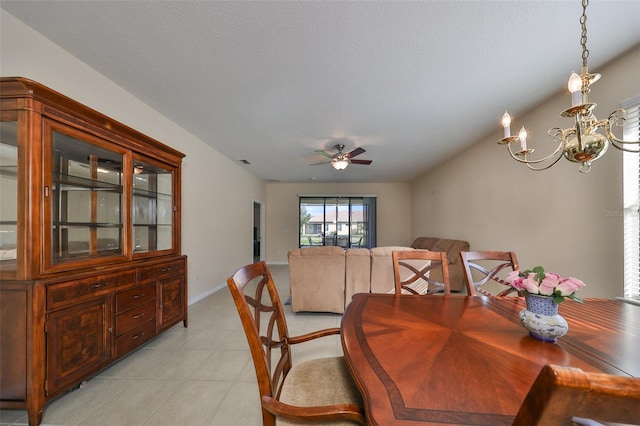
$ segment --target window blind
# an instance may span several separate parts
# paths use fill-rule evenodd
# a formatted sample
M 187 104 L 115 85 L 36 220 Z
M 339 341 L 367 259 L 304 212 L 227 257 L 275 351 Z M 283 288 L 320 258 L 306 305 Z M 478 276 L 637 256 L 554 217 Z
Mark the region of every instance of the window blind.
M 631 152 L 623 152 L 623 183 L 624 255 L 624 298 L 640 300 L 640 154 Z M 623 139 L 630 141 L 640 141 L 640 94 L 623 102 L 621 106 L 626 112 L 625 116 L 626 120 L 623 129 Z

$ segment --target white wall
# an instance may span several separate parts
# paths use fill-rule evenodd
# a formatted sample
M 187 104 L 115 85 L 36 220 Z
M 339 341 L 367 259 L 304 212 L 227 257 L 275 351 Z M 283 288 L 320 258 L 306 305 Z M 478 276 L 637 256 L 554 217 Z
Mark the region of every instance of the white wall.
M 0 75 L 30 78 L 93 108 L 186 154 L 183 164 L 183 181 L 182 252 L 188 256 L 189 298 L 192 302 L 225 285 L 226 279 L 239 267 L 253 261 L 253 200 L 265 202 L 265 187 L 263 182 L 179 126 L 157 112 L 105 77 L 0 8 Z
M 468 240 L 473 250 L 516 250 L 521 267 L 529 268 L 539 265 L 563 275 L 570 275 L 583 279 L 588 285 L 580 294 L 586 297 L 610 297 L 623 295 L 622 189 L 621 152 L 611 147 L 602 159 L 593 163 L 592 171 L 587 174 L 578 173 L 576 164 L 563 160 L 547 171 L 533 172 L 510 158 L 505 147 L 495 143 L 502 136 L 501 111 L 496 111 L 496 132 L 483 138 L 475 146 L 412 183 L 413 235 L 439 235 Z M 594 112 L 598 118 L 605 118 L 620 106 L 620 102 L 640 93 L 640 46 L 603 69 L 589 71 L 602 73 L 602 78 L 592 86 L 591 100 L 599 105 Z M 527 142 L 540 153 L 551 153 L 556 146 L 546 134 L 550 127 L 569 128 L 573 122 L 558 115 L 570 105 L 570 95 L 565 92 L 566 83 L 558 82 L 559 95 L 523 116 L 514 117 L 512 133 L 525 124 L 530 136 Z M 616 128 L 617 135 L 622 135 L 621 128 Z
M 413 241 L 411 231 L 411 192 L 409 183 L 267 183 L 267 197 L 268 203 L 266 229 L 267 253 L 266 261 L 274 263 L 287 263 L 287 251 L 299 247 L 299 240 L 298 225 L 299 221 L 298 195 L 377 195 L 377 246 L 400 245 L 408 246 Z

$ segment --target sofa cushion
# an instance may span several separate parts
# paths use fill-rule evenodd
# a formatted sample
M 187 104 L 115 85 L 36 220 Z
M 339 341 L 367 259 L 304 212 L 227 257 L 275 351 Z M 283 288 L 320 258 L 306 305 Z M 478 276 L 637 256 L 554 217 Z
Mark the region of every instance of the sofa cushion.
M 305 311 L 343 313 L 345 302 L 345 252 L 343 248 L 332 246 L 318 246 L 292 250 L 288 251 L 291 295 L 291 305 L 293 312 Z
M 393 251 L 399 251 L 414 250 L 413 248 L 401 246 L 388 246 L 384 247 L 375 247 L 370 250 L 371 256 L 371 272 L 370 293 L 384 293 L 395 292 L 393 269 L 392 254 Z
M 469 250 L 470 246 L 467 241 L 451 239 L 444 239 L 433 237 L 417 237 L 410 246 L 417 249 L 426 249 L 432 251 L 446 252 L 449 265 L 450 286 L 452 291 L 461 291 L 464 287 L 464 273 L 460 258 L 460 252 Z M 442 281 L 441 272 L 433 270 L 432 278 L 437 281 Z
M 306 247 L 302 249 L 298 250 L 293 250 L 293 255 L 308 256 L 344 256 L 346 251 L 342 248 L 337 246 L 314 246 L 312 247 Z
M 371 259 L 370 250 L 365 248 L 351 248 L 346 250 L 346 270 L 345 293 L 345 309 L 351 301 L 354 294 L 359 293 L 370 293 L 371 263 Z

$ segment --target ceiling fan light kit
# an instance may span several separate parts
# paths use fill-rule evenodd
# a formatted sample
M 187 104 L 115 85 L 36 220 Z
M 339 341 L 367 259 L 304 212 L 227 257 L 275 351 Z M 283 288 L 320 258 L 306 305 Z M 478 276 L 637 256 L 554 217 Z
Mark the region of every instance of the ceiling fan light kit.
M 321 150 L 314 151 L 332 160 L 330 161 L 321 162 L 312 164 L 310 165 L 329 164 L 336 170 L 341 171 L 346 169 L 351 164 L 355 164 L 368 165 L 372 163 L 372 160 L 362 160 L 354 159 L 352 158 L 366 152 L 366 150 L 362 148 L 357 148 L 348 153 L 343 153 L 345 146 L 344 144 L 337 144 L 333 147 L 338 151 L 336 154 L 331 154 Z
M 340 155 L 340 156 L 335 159 L 335 160 L 331 162 L 331 166 L 336 170 L 340 171 L 346 169 L 350 163 L 350 162 L 349 158 L 345 155 Z
M 553 128 L 547 132 L 558 145 L 554 152 L 545 157 L 534 159 L 527 157 L 535 151 L 527 147 L 527 132 L 523 125 L 517 136 L 511 136 L 511 117 L 506 111 L 501 119 L 504 132 L 503 138 L 498 141 L 499 144 L 506 144 L 511 157 L 517 161 L 526 164 L 531 170 L 539 171 L 548 169 L 554 165 L 564 156 L 567 160 L 581 164 L 578 170 L 585 173 L 590 171 L 592 162 L 603 156 L 611 145 L 620 150 L 635 153 L 640 153 L 640 141 L 625 141 L 616 137 L 611 131 L 612 126 L 623 126 L 625 113 L 624 109 L 619 109 L 610 114 L 608 119 L 598 120 L 593 113 L 597 104 L 589 102 L 590 85 L 600 79 L 600 74 L 592 74 L 588 72 L 587 59 L 590 53 L 586 47 L 587 37 L 587 30 L 586 25 L 587 19 L 586 10 L 589 0 L 582 0 L 583 11 L 580 20 L 582 30 L 580 41 L 583 61 L 581 75 L 572 72 L 568 85 L 572 100 L 572 106 L 560 114 L 564 117 L 574 117 L 575 125 L 567 129 Z M 514 153 L 512 146 L 515 142 L 519 142 L 520 149 Z

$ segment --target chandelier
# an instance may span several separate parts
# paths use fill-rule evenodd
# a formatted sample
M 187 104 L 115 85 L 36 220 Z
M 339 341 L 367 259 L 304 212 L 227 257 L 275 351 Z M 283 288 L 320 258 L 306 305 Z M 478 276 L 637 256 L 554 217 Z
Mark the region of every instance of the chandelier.
M 511 136 L 511 118 L 507 111 L 503 114 L 502 121 L 504 136 L 497 143 L 507 145 L 508 151 L 512 158 L 533 170 L 539 171 L 548 169 L 554 165 L 563 157 L 572 162 L 580 163 L 579 171 L 585 173 L 590 171 L 592 162 L 603 156 L 611 145 L 620 150 L 629 152 L 640 153 L 640 141 L 625 141 L 616 137 L 611 131 L 611 126 L 623 126 L 625 110 L 619 109 L 610 114 L 608 119 L 598 120 L 593 113 L 596 104 L 589 101 L 590 85 L 600 79 L 600 74 L 588 72 L 587 60 L 589 52 L 586 46 L 587 38 L 587 19 L 586 10 L 589 0 L 582 0 L 583 11 L 580 20 L 582 31 L 580 41 L 582 48 L 582 67 L 581 76 L 572 71 L 568 85 L 572 101 L 571 107 L 559 114 L 563 117 L 575 117 L 575 125 L 567 129 L 553 128 L 547 132 L 558 145 L 555 151 L 545 157 L 534 159 L 529 157 L 535 150 L 527 147 L 527 132 L 523 125 L 517 136 Z M 519 150 L 515 152 L 511 146 L 519 142 Z

